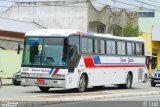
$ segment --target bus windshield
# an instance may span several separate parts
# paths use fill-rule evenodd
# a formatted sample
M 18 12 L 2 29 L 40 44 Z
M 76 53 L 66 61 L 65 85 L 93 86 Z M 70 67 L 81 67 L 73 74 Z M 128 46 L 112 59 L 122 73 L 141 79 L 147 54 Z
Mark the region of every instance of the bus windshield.
M 49 66 L 66 66 L 67 64 L 67 38 L 53 37 L 26 37 L 25 42 L 24 50 L 23 59 L 22 65 L 31 65 Z

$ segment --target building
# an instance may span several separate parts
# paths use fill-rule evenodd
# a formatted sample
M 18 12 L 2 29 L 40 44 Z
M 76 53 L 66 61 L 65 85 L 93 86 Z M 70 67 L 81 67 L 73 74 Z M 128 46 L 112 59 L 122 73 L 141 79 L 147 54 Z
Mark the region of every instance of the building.
M 13 73 L 14 72 L 18 71 L 20 67 L 21 57 L 16 54 L 17 45 L 19 42 L 23 42 L 24 34 L 27 31 L 39 28 L 48 28 L 71 29 L 76 29 L 84 31 L 99 33 L 111 33 L 115 35 L 116 35 L 117 31 L 115 28 L 118 29 L 118 32 L 122 32 L 123 35 L 123 28 L 129 20 L 130 21 L 133 22 L 136 26 L 138 23 L 138 16 L 137 12 L 135 12 L 127 11 L 123 9 L 112 8 L 109 6 L 104 5 L 96 2 L 92 2 L 89 0 L 37 0 L 29 1 L 25 0 L 20 2 L 16 2 L 7 10 L 0 13 L 0 23 L 2 23 L 0 26 L 0 49 L 1 47 L 0 54 L 0 74 L 1 72 L 3 77 L 10 77 Z M 6 67 L 9 66 L 11 67 Z
M 19 43 L 23 44 L 24 36 L 25 32 L 35 29 L 44 28 L 32 22 L 27 22 L 15 20 L 9 19 L 0 18 L 0 77 L 7 78 L 12 76 L 12 74 L 20 70 L 21 59 L 22 53 L 21 54 L 17 54 L 18 43 Z
M 71 29 L 76 29 L 80 30 L 85 31 L 100 33 L 112 33 L 116 35 L 116 30 L 113 29 L 116 28 L 122 32 L 123 34 L 123 28 L 126 24 L 129 21 L 133 22 L 136 26 L 138 23 L 138 16 L 137 12 L 133 12 L 122 9 L 112 8 L 109 6 L 104 5 L 96 2 L 93 2 L 89 0 L 40 0 L 28 1 L 24 0 L 26 1 L 17 2 L 11 7 L 7 10 L 1 13 L 0 12 L 0 17 L 16 19 L 21 20 L 27 20 L 32 21 L 47 28 L 61 28 L 66 29 L 64 28 Z
M 146 65 L 147 65 L 149 70 L 149 74 L 151 74 L 153 70 L 159 66 L 160 66 L 160 22 L 159 17 L 160 19 L 160 13 L 156 11 L 142 11 L 140 12 L 139 13 L 139 25 L 140 29 L 143 33 L 142 37 L 145 39 L 146 47 Z

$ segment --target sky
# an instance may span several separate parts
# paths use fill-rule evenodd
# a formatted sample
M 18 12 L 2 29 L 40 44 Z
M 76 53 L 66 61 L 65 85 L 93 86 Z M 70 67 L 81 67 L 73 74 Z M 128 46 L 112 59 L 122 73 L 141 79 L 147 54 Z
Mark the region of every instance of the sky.
M 140 11 L 138 8 L 139 6 L 142 7 L 142 6 L 147 9 L 152 10 L 159 10 L 160 12 L 160 0 L 92 0 L 100 4 L 104 4 L 109 5 L 115 7 L 127 9 L 129 10 Z M 11 1 L 27 1 L 25 0 L 0 0 L 0 11 L 4 11 L 5 10 L 9 8 L 7 7 L 10 7 L 14 2 Z M 29 1 L 34 1 L 32 0 L 26 0 Z

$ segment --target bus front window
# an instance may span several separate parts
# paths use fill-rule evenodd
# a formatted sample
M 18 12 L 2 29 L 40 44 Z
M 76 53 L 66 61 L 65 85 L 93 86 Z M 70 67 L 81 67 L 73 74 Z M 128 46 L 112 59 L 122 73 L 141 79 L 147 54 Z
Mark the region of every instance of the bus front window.
M 42 64 L 45 65 L 61 66 L 66 65 L 67 51 L 67 39 L 61 38 L 45 38 L 44 43 L 44 51 L 43 58 L 44 56 L 43 60 L 44 59 Z
M 50 66 L 66 66 L 67 52 L 67 40 L 66 38 L 44 37 L 38 38 L 28 37 L 30 38 L 26 38 L 26 43 L 24 52 L 23 63 L 25 65 L 33 65 Z
M 40 57 L 42 50 L 41 52 L 40 46 L 42 46 L 43 39 L 41 38 L 26 38 L 25 41 L 25 45 L 24 50 L 25 48 L 24 53 L 23 60 L 23 64 L 28 65 L 39 65 L 40 63 Z

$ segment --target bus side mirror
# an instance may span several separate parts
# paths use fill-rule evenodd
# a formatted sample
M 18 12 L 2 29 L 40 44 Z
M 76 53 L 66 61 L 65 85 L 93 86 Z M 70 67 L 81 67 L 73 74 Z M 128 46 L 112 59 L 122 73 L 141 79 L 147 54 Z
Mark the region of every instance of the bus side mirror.
M 18 45 L 17 54 L 20 54 L 20 49 L 21 47 L 19 42 Z

